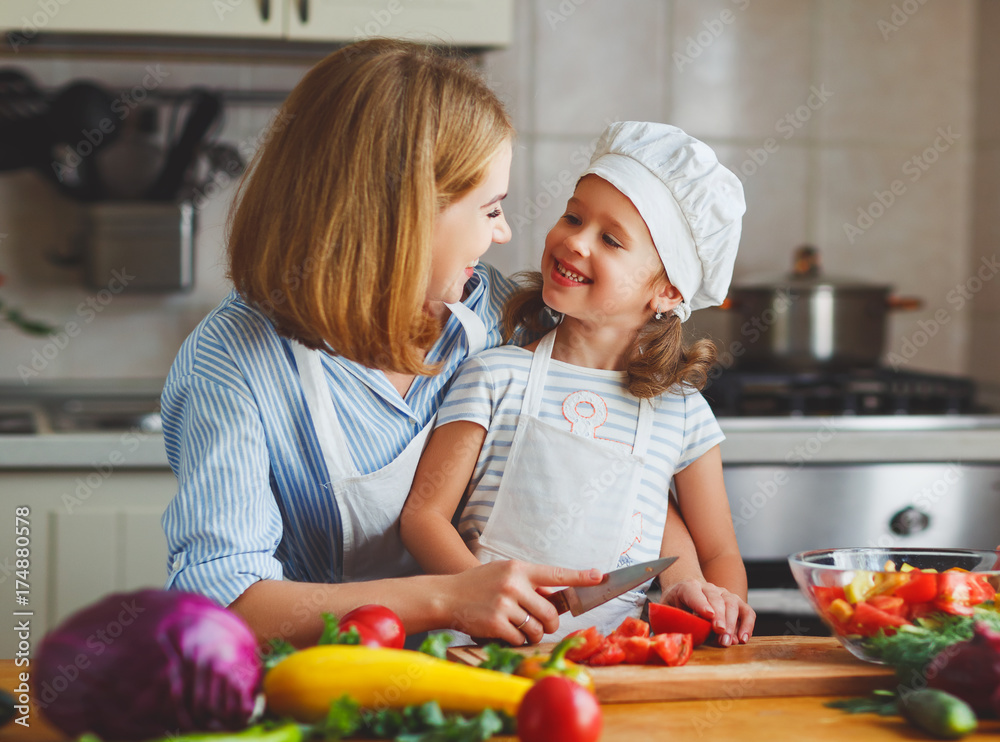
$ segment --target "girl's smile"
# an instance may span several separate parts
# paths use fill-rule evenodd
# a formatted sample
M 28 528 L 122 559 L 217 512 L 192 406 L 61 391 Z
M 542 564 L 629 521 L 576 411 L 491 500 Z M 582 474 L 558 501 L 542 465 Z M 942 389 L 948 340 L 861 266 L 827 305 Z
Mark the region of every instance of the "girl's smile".
M 572 265 L 553 259 L 552 280 L 564 286 L 578 286 L 593 283 L 592 280 L 584 275 Z

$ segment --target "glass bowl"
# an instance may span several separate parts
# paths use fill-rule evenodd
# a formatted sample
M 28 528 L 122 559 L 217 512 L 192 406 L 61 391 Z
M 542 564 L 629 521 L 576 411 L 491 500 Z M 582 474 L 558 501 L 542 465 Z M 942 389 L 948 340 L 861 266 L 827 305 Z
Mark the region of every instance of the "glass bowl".
M 865 661 L 883 663 L 869 646 L 869 638 L 883 632 L 888 635 L 917 619 L 941 613 L 970 616 L 977 605 L 991 602 L 1000 584 L 1000 552 L 987 550 L 955 549 L 844 548 L 799 552 L 788 557 L 792 573 L 799 587 L 821 619 L 851 654 Z

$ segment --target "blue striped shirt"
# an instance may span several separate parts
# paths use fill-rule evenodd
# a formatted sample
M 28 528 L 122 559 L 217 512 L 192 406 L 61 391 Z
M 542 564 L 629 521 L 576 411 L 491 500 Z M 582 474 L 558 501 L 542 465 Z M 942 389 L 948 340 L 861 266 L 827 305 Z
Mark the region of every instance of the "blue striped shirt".
M 182 346 L 168 376 L 161 402 L 166 451 L 180 488 L 162 518 L 168 546 L 168 587 L 203 593 L 227 606 L 254 582 L 266 578 L 313 582 L 340 581 L 341 525 L 327 470 L 304 400 L 288 339 L 279 336 L 265 316 L 233 292 L 197 326 Z M 436 414 L 452 376 L 468 355 L 467 339 L 457 318 L 449 315 L 441 336 L 428 353 L 427 361 L 443 363 L 440 374 L 416 378 L 403 398 L 381 372 L 325 353 L 323 361 L 334 402 L 355 465 L 361 473 L 372 473 L 393 461 Z M 491 267 L 480 263 L 468 284 L 465 304 L 482 318 L 488 331 L 487 348 L 502 343 L 499 325 L 502 306 L 514 285 Z

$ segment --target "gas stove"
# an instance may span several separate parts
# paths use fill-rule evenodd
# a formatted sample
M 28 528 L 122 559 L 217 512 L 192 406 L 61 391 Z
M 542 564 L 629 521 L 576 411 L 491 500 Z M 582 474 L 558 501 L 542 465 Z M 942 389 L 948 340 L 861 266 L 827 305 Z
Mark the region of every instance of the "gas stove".
M 783 417 L 854 415 L 944 415 L 981 414 L 989 411 L 976 402 L 976 387 L 973 381 L 963 377 L 896 371 L 884 368 L 860 368 L 842 372 L 788 373 L 724 370 L 713 378 L 703 393 L 717 417 Z
M 751 605 L 758 611 L 761 633 L 784 633 L 790 625 L 806 625 L 811 634 L 824 631 L 792 580 L 786 556 L 801 550 L 855 546 L 948 547 L 992 548 L 1000 543 L 1000 416 L 980 401 L 976 384 L 970 378 L 877 368 L 861 368 L 831 373 L 782 373 L 729 369 L 716 373 L 703 392 L 727 437 L 722 446 L 724 476 L 734 528 L 748 573 Z

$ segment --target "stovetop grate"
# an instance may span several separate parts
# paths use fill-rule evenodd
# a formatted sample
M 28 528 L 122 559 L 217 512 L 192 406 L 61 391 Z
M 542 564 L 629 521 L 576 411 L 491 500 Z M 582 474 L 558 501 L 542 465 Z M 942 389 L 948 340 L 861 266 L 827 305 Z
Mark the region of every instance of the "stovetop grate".
M 703 393 L 717 416 L 796 416 L 928 414 L 932 415 L 965 414 L 984 412 L 975 403 L 975 383 L 968 378 L 900 371 L 883 368 L 864 368 L 845 372 L 815 373 L 778 373 L 724 370 L 709 382 Z

